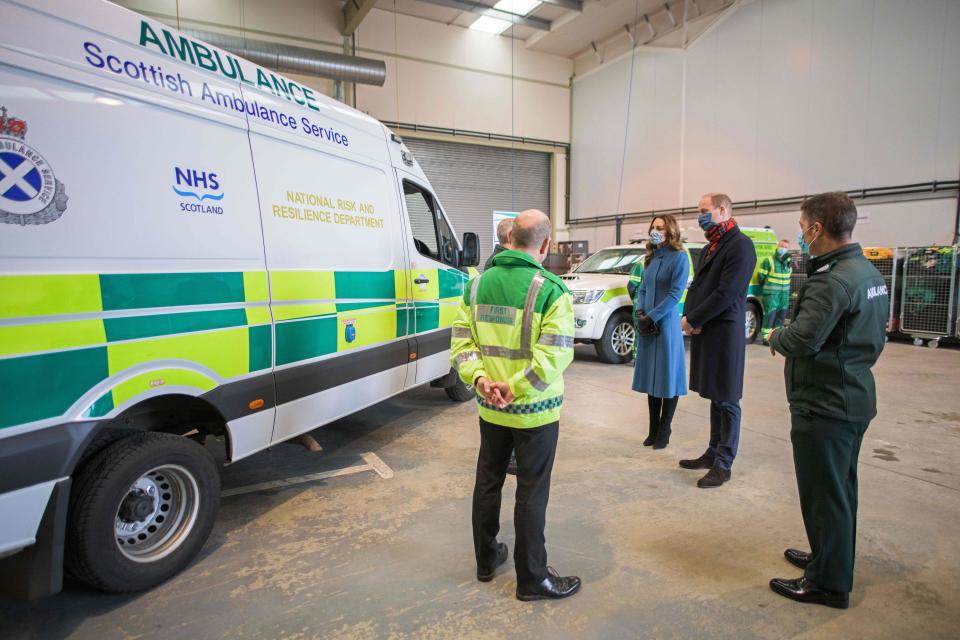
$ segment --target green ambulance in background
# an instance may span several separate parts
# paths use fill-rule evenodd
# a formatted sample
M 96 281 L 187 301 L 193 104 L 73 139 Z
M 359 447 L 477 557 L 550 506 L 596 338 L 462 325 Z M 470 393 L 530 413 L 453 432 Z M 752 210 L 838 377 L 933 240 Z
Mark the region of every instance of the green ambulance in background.
M 561 276 L 573 294 L 576 342 L 593 344 L 602 362 L 613 364 L 624 363 L 631 359 L 635 337 L 632 315 L 633 303 L 628 293 L 628 286 L 633 268 L 645 255 L 645 243 L 609 247 L 596 252 L 570 273 Z M 760 336 L 764 312 L 757 266 L 748 287 L 745 326 L 745 332 L 748 343 L 752 343 Z M 759 264 L 767 257 L 774 254 L 778 239 L 771 229 L 742 227 L 742 231 L 753 241 Z M 685 246 L 690 262 L 690 275 L 688 283 L 692 282 L 700 255 L 706 246 L 706 242 L 686 242 Z M 680 305 L 681 315 L 686 296 L 685 290 Z

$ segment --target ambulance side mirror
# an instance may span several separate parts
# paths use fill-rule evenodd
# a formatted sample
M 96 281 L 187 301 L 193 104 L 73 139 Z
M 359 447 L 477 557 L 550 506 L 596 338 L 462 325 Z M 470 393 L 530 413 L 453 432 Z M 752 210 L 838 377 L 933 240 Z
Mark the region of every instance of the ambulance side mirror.
M 477 234 L 473 232 L 465 232 L 463 235 L 463 249 L 461 255 L 460 266 L 465 267 L 475 266 L 479 265 L 479 238 Z

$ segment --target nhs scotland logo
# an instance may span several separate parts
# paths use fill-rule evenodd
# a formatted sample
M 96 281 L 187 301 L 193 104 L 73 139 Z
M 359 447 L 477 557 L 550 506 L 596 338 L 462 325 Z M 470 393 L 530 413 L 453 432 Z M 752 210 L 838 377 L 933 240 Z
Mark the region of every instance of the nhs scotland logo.
M 46 224 L 58 220 L 66 209 L 67 197 L 63 183 L 56 179 L 51 166 L 37 150 L 25 143 L 27 124 L 24 120 L 9 116 L 6 106 L 0 106 L 0 222 L 22 226 Z
M 174 174 L 175 182 L 172 187 L 174 192 L 183 199 L 179 204 L 180 211 L 198 213 L 205 213 L 223 215 L 223 208 L 218 204 L 225 196 L 217 173 L 181 167 L 174 167 Z

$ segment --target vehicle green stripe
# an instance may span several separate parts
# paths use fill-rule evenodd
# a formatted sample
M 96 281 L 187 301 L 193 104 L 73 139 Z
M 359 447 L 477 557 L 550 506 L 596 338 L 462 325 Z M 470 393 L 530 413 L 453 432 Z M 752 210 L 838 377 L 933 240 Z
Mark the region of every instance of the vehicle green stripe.
M 396 337 L 402 337 L 408 335 L 408 321 L 409 313 L 407 308 L 397 309 L 396 316 Z
M 293 321 L 276 324 L 276 364 L 280 365 L 337 352 L 337 320 L 334 316 L 301 321 Z
M 0 360 L 0 385 L 9 400 L 0 404 L 0 428 L 11 426 L 62 415 L 85 393 L 108 376 L 107 348 L 102 346 L 92 348 L 80 349 Z
M 88 413 L 90 417 L 101 417 L 106 415 L 114 409 L 113 395 L 112 391 L 108 391 L 105 395 L 101 396 L 91 407 Z
M 103 320 L 108 342 L 137 339 L 247 325 L 245 309 L 230 309 L 209 311 L 146 315 L 120 318 L 107 318 Z
M 270 368 L 272 363 L 272 327 L 269 325 L 262 325 L 248 328 L 249 354 L 249 371 L 252 372 Z
M 462 296 L 466 280 L 466 273 L 454 270 L 446 269 L 444 270 L 439 270 L 439 298 L 446 298 Z
M 344 312 L 360 310 L 381 307 L 389 306 L 393 305 L 395 301 L 392 299 L 387 300 L 372 301 L 356 302 L 340 302 L 336 303 L 336 308 L 338 312 Z
M 440 311 L 438 305 L 422 305 L 418 303 L 415 310 L 415 324 L 416 332 L 419 333 L 439 328 Z
M 395 279 L 394 270 L 382 272 L 335 272 L 335 287 L 337 299 L 366 298 L 387 298 L 392 299 L 396 298 L 395 287 Z
M 128 274 L 103 274 L 99 276 L 102 300 L 104 310 L 117 310 L 173 306 L 245 302 L 243 272 L 200 272 L 195 273 L 150 273 Z

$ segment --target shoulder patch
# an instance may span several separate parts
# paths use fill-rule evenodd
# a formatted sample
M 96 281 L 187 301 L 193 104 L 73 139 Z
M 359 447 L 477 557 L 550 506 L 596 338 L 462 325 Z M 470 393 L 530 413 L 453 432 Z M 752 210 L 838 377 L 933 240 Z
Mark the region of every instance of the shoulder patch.
M 814 272 L 817 273 L 825 273 L 831 271 L 835 263 L 831 262 L 822 266 Z

